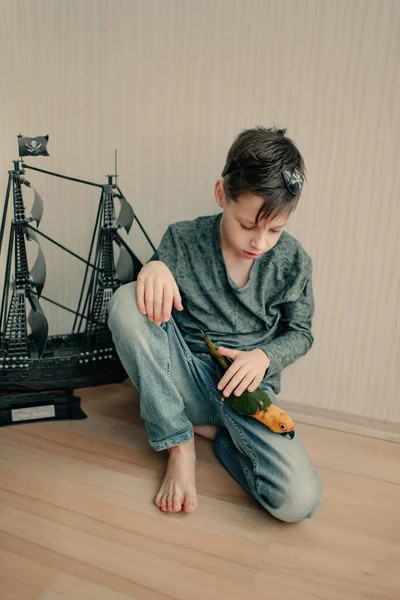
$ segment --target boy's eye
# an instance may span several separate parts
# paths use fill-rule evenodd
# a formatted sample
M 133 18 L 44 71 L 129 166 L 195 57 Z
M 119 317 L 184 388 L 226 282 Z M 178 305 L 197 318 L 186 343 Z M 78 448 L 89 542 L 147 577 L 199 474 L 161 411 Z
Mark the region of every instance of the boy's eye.
M 248 227 L 244 226 L 246 225 L 241 224 L 241 227 L 246 230 L 249 230 L 254 229 L 254 226 Z M 281 230 L 271 229 L 270 232 L 276 234 L 280 234 L 281 232 Z

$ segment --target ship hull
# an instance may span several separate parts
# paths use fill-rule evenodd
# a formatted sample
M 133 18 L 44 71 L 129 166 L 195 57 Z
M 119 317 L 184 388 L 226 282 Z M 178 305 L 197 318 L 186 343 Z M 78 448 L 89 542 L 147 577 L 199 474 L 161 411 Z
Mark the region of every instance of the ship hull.
M 8 392 L 20 392 L 20 393 L 82 388 L 110 383 L 119 383 L 128 377 L 111 342 L 108 348 L 82 350 L 83 333 L 73 334 L 49 337 L 46 346 L 46 350 L 41 358 L 20 358 L 8 359 L 4 357 L 0 358 L 0 396 Z

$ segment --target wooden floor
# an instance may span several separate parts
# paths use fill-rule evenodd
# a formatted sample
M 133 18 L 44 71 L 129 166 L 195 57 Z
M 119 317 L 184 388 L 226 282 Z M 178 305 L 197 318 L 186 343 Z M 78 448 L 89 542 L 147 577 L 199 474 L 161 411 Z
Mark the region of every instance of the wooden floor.
M 165 467 L 166 453 L 153 453 L 148 444 L 144 427 L 139 417 L 136 393 L 128 384 L 81 391 L 82 404 L 89 417 L 86 421 L 21 425 L 0 429 L 0 600 L 149 600 L 174 599 L 313 600 L 400 600 L 400 445 L 304 425 L 298 428 L 320 473 L 324 489 L 323 505 L 313 519 L 294 525 L 283 524 L 270 517 L 233 481 L 214 456 L 211 442 L 197 438 L 199 507 L 195 514 L 162 514 L 152 503 Z

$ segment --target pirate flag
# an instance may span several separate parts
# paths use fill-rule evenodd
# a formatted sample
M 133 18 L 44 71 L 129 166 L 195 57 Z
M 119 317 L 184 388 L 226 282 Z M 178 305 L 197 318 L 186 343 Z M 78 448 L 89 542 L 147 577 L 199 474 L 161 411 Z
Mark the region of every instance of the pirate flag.
M 46 147 L 49 137 L 48 135 L 35 137 L 36 138 L 25 137 L 20 134 L 18 137 L 19 153 L 20 156 L 49 156 Z

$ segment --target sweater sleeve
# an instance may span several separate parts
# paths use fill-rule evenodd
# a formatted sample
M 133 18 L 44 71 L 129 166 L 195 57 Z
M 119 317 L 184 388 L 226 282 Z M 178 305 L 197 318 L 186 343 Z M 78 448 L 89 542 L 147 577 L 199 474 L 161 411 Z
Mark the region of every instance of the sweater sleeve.
M 175 228 L 171 224 L 167 229 L 163 236 L 159 246 L 148 262 L 155 261 L 161 261 L 169 268 L 176 281 L 179 274 L 179 267 L 182 262 L 182 250 L 180 246 Z
M 314 299 L 312 285 L 312 263 L 310 257 L 289 292 L 289 300 L 281 305 L 281 322 L 280 334 L 272 341 L 260 346 L 270 360 L 270 365 L 266 373 L 268 375 L 273 375 L 294 362 L 309 351 L 314 340 L 311 330 L 314 313 Z

